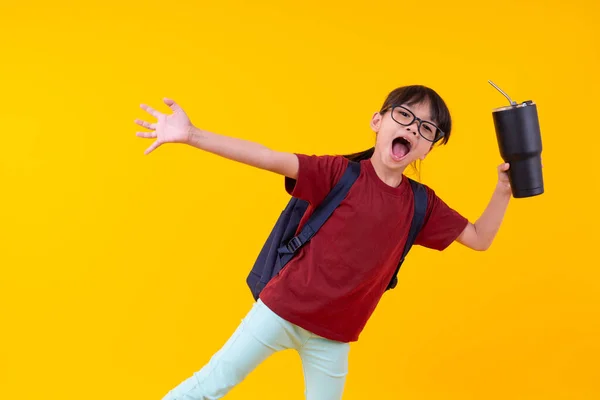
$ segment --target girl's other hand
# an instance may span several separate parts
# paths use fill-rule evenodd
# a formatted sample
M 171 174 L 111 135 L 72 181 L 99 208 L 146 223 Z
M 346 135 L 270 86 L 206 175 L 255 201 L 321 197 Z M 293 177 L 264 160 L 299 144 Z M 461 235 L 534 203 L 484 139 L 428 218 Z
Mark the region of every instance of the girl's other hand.
M 167 143 L 182 143 L 186 144 L 190 142 L 193 126 L 187 115 L 180 106 L 170 99 L 164 97 L 163 102 L 170 107 L 173 113 L 168 115 L 159 112 L 147 105 L 143 104 L 140 107 L 157 119 L 157 123 L 152 123 L 138 119 L 135 120 L 135 123 L 150 130 L 150 132 L 137 132 L 136 136 L 144 138 L 157 139 L 146 150 L 144 154 L 149 154 L 161 145 Z
M 498 166 L 498 179 L 497 190 L 505 194 L 511 195 L 512 193 L 508 172 L 510 165 L 509 163 L 503 163 Z

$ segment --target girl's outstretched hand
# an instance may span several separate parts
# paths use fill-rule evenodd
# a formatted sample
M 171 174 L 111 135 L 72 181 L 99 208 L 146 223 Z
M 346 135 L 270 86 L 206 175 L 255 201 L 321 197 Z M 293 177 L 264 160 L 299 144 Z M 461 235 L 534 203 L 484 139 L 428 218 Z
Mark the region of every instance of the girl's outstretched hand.
M 503 193 L 510 195 L 512 194 L 511 186 L 509 180 L 508 171 L 510 167 L 509 163 L 504 163 L 498 166 L 498 182 L 497 189 Z
M 146 150 L 144 154 L 149 154 L 161 145 L 167 143 L 189 143 L 193 126 L 187 115 L 180 106 L 170 99 L 164 97 L 163 102 L 170 107 L 173 113 L 168 115 L 159 112 L 147 105 L 143 104 L 140 107 L 157 119 L 157 123 L 152 123 L 138 119 L 135 120 L 135 123 L 150 130 L 150 132 L 137 132 L 136 136 L 144 138 L 157 139 Z

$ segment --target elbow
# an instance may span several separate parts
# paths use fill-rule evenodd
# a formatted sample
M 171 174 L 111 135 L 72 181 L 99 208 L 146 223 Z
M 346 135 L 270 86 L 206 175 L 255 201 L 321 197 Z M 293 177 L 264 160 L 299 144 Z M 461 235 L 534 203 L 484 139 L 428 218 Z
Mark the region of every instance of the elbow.
M 476 224 L 474 224 L 475 231 L 476 235 L 476 239 L 473 248 L 474 250 L 482 252 L 486 251 L 491 247 L 494 237 L 486 234 L 485 233 L 478 230 Z
M 475 245 L 477 246 L 474 246 L 474 250 L 482 252 L 486 251 L 491 247 L 492 243 L 492 241 L 480 241 L 480 242 Z
M 463 231 L 458 240 L 460 243 L 473 250 L 482 252 L 487 250 L 491 247 L 494 237 L 490 235 L 480 231 L 475 224 L 469 224 Z

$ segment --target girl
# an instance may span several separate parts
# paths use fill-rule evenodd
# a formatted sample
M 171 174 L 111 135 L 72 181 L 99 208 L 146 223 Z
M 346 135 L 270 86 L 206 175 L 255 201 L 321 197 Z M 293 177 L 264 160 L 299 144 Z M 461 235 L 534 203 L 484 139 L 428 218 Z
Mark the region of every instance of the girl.
M 164 400 L 195 400 L 220 398 L 241 381 L 258 365 L 276 351 L 293 348 L 300 353 L 305 379 L 305 397 L 310 400 L 341 399 L 348 367 L 349 342 L 356 341 L 394 274 L 405 244 L 413 211 L 412 189 L 403 172 L 407 166 L 425 158 L 435 144 L 446 144 L 450 138 L 451 118 L 445 103 L 435 91 L 422 85 L 396 88 L 388 96 L 379 112 L 373 114 L 370 125 L 376 136 L 375 148 L 349 156 L 310 156 L 276 151 L 248 141 L 223 136 L 196 128 L 178 104 L 168 98 L 163 100 L 174 113 L 165 115 L 146 105 L 140 106 L 157 119 L 157 123 L 135 120 L 151 132 L 137 132 L 138 137 L 156 139 L 144 153 L 148 154 L 164 143 L 183 143 L 240 162 L 283 175 L 287 192 L 293 196 L 307 201 L 310 205 L 299 227 L 343 175 L 349 159 L 361 162 L 361 172 L 346 198 L 314 237 L 263 290 L 259 298 L 233 335 L 205 366 L 168 393 Z M 485 250 L 490 246 L 500 226 L 511 195 L 507 173 L 508 165 L 503 163 L 498 169 L 498 183 L 487 207 L 479 219 L 473 224 L 447 205 L 427 186 L 428 204 L 424 223 L 415 244 L 442 251 L 455 240 L 472 249 Z

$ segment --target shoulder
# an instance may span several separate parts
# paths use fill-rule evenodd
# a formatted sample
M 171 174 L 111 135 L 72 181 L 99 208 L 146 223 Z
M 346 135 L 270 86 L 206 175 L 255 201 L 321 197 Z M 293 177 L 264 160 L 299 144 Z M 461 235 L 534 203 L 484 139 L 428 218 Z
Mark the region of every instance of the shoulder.
M 426 184 L 418 181 L 416 179 L 408 178 L 407 179 L 410 184 L 411 188 L 414 192 L 415 190 L 425 194 L 428 205 L 430 205 L 432 200 L 434 200 L 438 198 L 436 193 L 435 190 Z
M 348 164 L 348 160 L 342 156 L 296 154 L 299 161 L 299 167 L 297 180 L 286 179 L 286 191 L 292 195 L 308 201 L 312 204 L 318 204 L 343 176 Z
M 427 194 L 427 205 L 425 219 L 427 223 L 434 224 L 442 226 L 448 223 L 454 224 L 458 223 L 459 225 L 464 223 L 465 218 L 460 213 L 449 205 L 446 201 L 442 199 L 434 189 L 424 184 L 421 184 L 423 189 Z
M 332 176 L 336 176 L 343 173 L 348 166 L 349 160 L 342 156 L 334 155 L 315 155 L 297 154 L 301 168 L 311 170 L 317 173 Z
M 426 196 L 420 197 L 421 201 L 426 201 L 425 217 L 428 221 L 430 216 L 438 210 L 443 209 L 449 208 L 444 201 L 440 198 L 435 190 L 427 184 L 411 179 L 411 185 L 414 193 L 415 189 Z M 415 198 L 419 199 L 418 194 Z
M 306 154 L 296 153 L 297 157 L 300 159 L 308 162 L 317 163 L 328 165 L 332 165 L 343 164 L 347 165 L 348 159 L 343 156 L 337 155 L 317 155 L 311 154 L 313 155 Z

